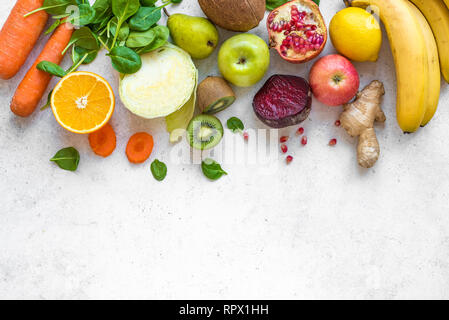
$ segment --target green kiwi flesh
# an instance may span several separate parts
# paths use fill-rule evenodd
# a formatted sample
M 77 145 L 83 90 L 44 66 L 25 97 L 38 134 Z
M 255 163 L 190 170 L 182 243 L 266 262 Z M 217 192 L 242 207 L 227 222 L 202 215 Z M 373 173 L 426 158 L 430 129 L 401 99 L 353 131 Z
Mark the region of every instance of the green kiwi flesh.
M 214 114 L 224 110 L 234 103 L 236 99 L 235 96 L 231 96 L 227 97 L 224 97 L 218 100 L 207 107 L 205 109 L 203 112 L 207 114 Z
M 205 150 L 210 149 L 214 147 L 219 144 L 223 137 L 224 130 L 222 124 L 220 120 L 214 116 L 202 114 L 193 118 L 189 124 L 187 131 L 187 138 L 189 143 L 191 147 L 200 150 Z

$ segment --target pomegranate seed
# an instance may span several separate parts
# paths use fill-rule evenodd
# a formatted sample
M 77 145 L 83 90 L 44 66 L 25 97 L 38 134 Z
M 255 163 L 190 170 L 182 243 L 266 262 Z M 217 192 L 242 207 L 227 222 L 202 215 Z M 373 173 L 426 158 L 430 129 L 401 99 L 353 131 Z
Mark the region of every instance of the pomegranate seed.
M 244 132 L 243 135 L 244 140 L 247 141 L 249 140 L 249 134 L 246 132 Z
M 288 151 L 288 147 L 284 144 L 282 144 L 281 146 L 281 150 L 284 154 L 285 153 Z
M 341 121 L 340 120 L 336 120 L 335 122 L 335 126 L 339 127 L 341 125 Z
M 303 136 L 301 140 L 301 144 L 304 146 L 307 145 L 308 141 L 307 136 Z
M 335 146 L 337 143 L 337 139 L 331 139 L 329 143 L 330 146 Z
M 297 130 L 297 134 L 300 135 L 302 135 L 304 133 L 304 129 L 305 128 L 301 127 Z
M 286 157 L 286 163 L 289 164 L 293 161 L 293 157 L 289 155 L 289 156 Z
M 283 143 L 287 142 L 289 138 L 288 136 L 283 136 L 280 138 L 280 142 Z

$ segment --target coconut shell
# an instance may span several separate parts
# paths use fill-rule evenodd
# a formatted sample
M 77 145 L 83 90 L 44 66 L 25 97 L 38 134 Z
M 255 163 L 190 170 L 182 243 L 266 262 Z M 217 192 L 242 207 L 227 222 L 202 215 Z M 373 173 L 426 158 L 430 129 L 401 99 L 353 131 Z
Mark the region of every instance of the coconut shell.
M 197 92 L 198 100 L 198 106 L 201 112 L 205 112 L 207 108 L 221 99 L 231 97 L 235 98 L 235 94 L 233 90 L 227 82 L 223 78 L 219 77 L 208 77 L 203 81 L 199 84 Z
M 240 32 L 246 32 L 258 26 L 260 22 L 264 17 L 265 11 L 265 0 L 199 0 L 199 3 L 203 11 L 208 17 L 211 20 L 217 25 L 228 30 Z

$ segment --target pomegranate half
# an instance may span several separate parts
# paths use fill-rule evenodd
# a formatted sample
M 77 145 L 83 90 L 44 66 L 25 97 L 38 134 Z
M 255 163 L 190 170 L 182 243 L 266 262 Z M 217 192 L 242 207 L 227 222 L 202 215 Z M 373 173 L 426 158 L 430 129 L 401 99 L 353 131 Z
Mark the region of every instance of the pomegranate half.
M 295 0 L 287 3 L 272 11 L 267 19 L 267 26 L 269 34 L 270 47 L 276 49 L 283 59 L 292 63 L 304 63 L 318 56 L 324 48 L 327 41 L 327 28 L 318 6 L 311 0 Z

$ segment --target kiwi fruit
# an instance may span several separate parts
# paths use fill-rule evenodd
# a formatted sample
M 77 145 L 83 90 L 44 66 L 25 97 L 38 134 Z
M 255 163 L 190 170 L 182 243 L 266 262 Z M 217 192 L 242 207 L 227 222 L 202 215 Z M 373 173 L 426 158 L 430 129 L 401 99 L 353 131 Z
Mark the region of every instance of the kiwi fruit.
M 199 84 L 197 92 L 198 94 L 198 105 L 202 113 L 210 114 L 214 114 L 219 112 L 227 108 L 235 102 L 236 98 L 235 93 L 228 83 L 224 79 L 220 77 L 208 77 L 203 81 Z
M 231 31 L 244 32 L 248 31 L 258 26 L 260 22 L 264 17 L 265 11 L 266 0 L 198 0 L 199 3 L 203 11 L 209 19 L 217 25 L 223 28 Z
M 219 144 L 223 137 L 224 130 L 222 124 L 220 120 L 214 116 L 202 114 L 193 118 L 189 124 L 187 130 L 187 138 L 189 143 L 191 147 L 200 150 L 205 150 L 210 149 L 214 147 Z

